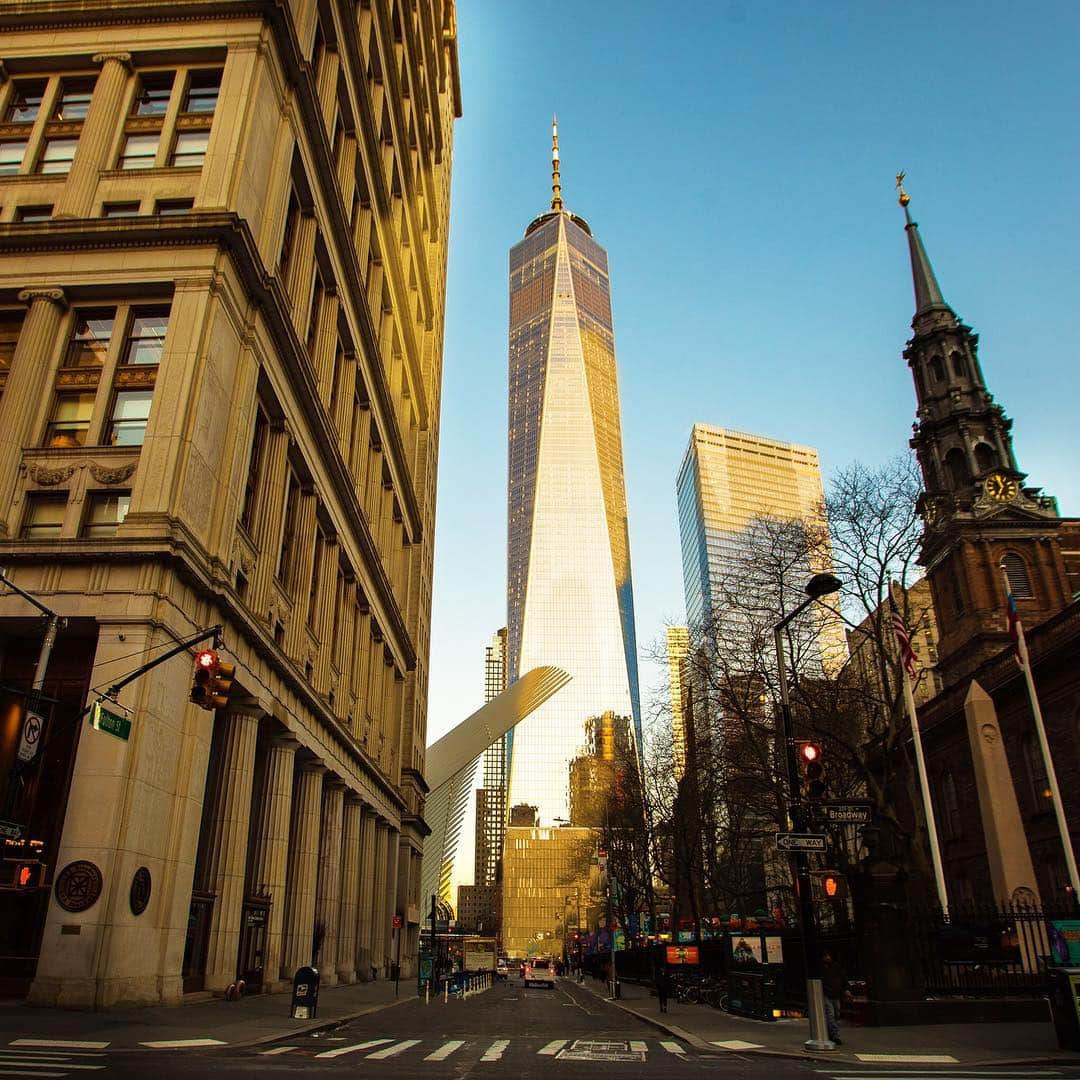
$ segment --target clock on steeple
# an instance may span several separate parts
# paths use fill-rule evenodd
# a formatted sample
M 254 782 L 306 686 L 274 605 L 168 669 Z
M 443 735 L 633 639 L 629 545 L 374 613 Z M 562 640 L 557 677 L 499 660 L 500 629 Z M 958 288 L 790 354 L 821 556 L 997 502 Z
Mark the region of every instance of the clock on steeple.
M 1032 626 L 1059 612 L 1072 601 L 1057 534 L 1060 523 L 1055 499 L 1024 483 L 1025 476 L 1016 463 L 1011 436 L 1012 422 L 987 390 L 977 354 L 978 337 L 945 303 L 915 222 L 911 218 L 901 172 L 896 178 L 906 222 L 916 304 L 911 337 L 903 353 L 912 372 L 918 408 L 910 444 L 916 452 L 925 483 L 919 506 L 924 525 L 920 561 L 926 567 L 940 630 L 938 670 L 946 686 L 964 676 L 1008 643 L 1004 622 L 1005 596 L 999 566 L 1003 563 L 1027 582 L 1026 599 L 1014 587 L 1025 626 Z

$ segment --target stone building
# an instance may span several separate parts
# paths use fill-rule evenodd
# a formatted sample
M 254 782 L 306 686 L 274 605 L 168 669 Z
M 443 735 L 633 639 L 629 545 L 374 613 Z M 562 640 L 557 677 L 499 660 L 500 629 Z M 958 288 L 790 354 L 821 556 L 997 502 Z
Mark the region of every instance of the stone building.
M 25 774 L 11 813 L 27 834 L 4 857 L 38 857 L 40 886 L 0 892 L 0 975 L 36 1002 L 76 1007 L 180 1002 L 187 991 L 221 991 L 238 977 L 270 989 L 316 959 L 326 986 L 387 973 L 394 915 L 401 916 L 403 973 L 415 969 L 423 820 L 427 671 L 452 132 L 461 110 L 453 0 L 322 0 L 136 3 L 131 0 L 14 0 L 0 10 L 4 46 L 0 115 L 0 561 L 15 582 L 67 619 L 48 671 L 44 749 Z M 96 694 L 173 644 L 216 625 L 236 677 L 228 707 L 212 713 L 189 703 L 190 654 L 164 662 L 123 690 L 114 709 L 132 720 L 127 740 L 87 726 L 79 712 Z M 8 773 L 42 630 L 25 599 L 0 595 L 0 682 L 9 694 L 0 722 L 0 769 Z

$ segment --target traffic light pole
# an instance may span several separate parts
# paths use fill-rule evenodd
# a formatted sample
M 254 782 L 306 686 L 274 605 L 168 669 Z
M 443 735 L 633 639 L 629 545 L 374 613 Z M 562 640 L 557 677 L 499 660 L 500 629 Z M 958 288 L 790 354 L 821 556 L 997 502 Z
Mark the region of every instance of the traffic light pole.
M 832 1051 L 836 1045 L 828 1038 L 821 970 L 821 960 L 812 895 L 808 856 L 805 852 L 799 851 L 792 854 L 796 872 L 806 983 L 810 1037 L 803 1045 L 809 1051 Z M 777 661 L 789 797 L 789 811 L 796 829 L 804 829 L 808 823 L 803 807 L 798 781 L 796 749 L 782 636 L 786 626 L 812 602 L 812 598 L 803 603 L 774 627 L 774 641 Z

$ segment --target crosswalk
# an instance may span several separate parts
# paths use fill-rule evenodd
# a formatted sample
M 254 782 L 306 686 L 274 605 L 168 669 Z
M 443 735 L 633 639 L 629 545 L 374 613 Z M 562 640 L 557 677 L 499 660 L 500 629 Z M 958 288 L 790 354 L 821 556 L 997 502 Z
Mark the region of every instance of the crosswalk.
M 877 1054 L 859 1056 L 861 1060 L 875 1063 L 876 1067 L 845 1066 L 814 1070 L 818 1075 L 827 1080 L 1058 1080 L 1075 1074 L 1048 1067 L 1015 1067 L 982 1068 L 963 1066 L 954 1056 L 943 1054 Z
M 361 1059 L 367 1064 L 406 1058 L 419 1067 L 426 1063 L 435 1064 L 469 1058 L 482 1063 L 499 1062 L 509 1057 L 524 1054 L 569 1061 L 644 1062 L 652 1052 L 665 1059 L 671 1056 L 685 1060 L 688 1048 L 674 1039 L 653 1040 L 635 1039 L 555 1039 L 544 1042 L 535 1038 L 434 1039 L 382 1037 L 351 1043 L 343 1040 L 341 1045 L 325 1048 L 325 1041 L 315 1044 L 284 1044 L 257 1051 L 259 1056 L 304 1056 L 317 1062 L 351 1061 Z
M 38 1080 L 58 1080 L 65 1077 L 86 1076 L 106 1068 L 105 1054 L 99 1048 L 104 1044 L 69 1041 L 57 1041 L 26 1039 L 18 1039 L 0 1049 L 0 1077 L 29 1077 Z

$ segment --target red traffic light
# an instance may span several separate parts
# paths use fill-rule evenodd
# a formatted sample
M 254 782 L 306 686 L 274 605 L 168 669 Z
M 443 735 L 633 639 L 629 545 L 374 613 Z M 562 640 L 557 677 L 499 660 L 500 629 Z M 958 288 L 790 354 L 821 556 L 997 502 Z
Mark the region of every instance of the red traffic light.
M 800 753 L 805 763 L 815 762 L 821 756 L 821 750 L 819 746 L 813 743 L 808 742 L 800 744 Z
M 217 654 L 215 650 L 207 649 L 198 653 L 196 657 L 196 666 L 200 668 L 212 668 L 217 661 Z
M 827 898 L 835 898 L 840 890 L 839 882 L 835 876 L 829 875 L 823 879 L 823 889 Z

